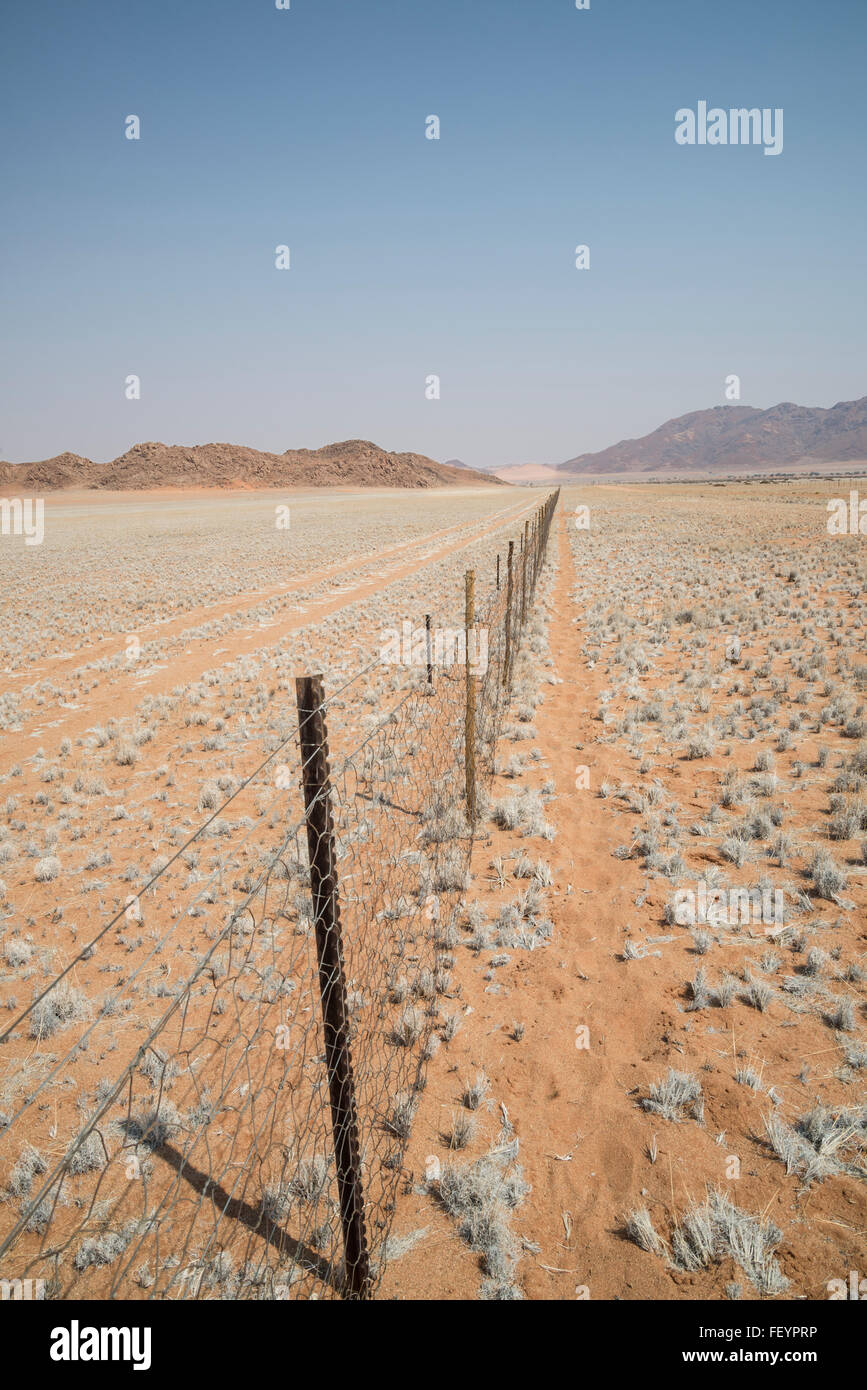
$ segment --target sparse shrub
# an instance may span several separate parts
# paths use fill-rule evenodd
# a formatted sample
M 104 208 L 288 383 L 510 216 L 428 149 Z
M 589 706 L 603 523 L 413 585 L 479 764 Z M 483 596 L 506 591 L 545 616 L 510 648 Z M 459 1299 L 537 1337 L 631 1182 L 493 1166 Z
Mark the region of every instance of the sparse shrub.
M 93 1130 L 77 1147 L 70 1145 L 67 1154 L 66 1167 L 69 1173 L 77 1176 L 103 1167 L 107 1162 L 106 1150 L 100 1136 Z
M 490 1090 L 490 1082 L 483 1071 L 479 1071 L 473 1080 L 465 1085 L 462 1098 L 464 1104 L 471 1112 L 479 1109 Z
M 521 1250 L 509 1228 L 509 1213 L 521 1203 L 530 1189 L 523 1179 L 521 1168 L 514 1162 L 517 1146 L 514 1142 L 489 1153 L 473 1163 L 462 1167 L 448 1162 L 444 1164 L 437 1188 L 439 1199 L 447 1213 L 457 1222 L 459 1234 L 471 1248 L 482 1255 L 487 1279 L 482 1291 L 486 1297 L 512 1298 L 521 1296 L 513 1278 Z
M 19 1156 L 11 1172 L 8 1182 L 8 1191 L 13 1197 L 26 1198 L 30 1194 L 35 1178 L 45 1173 L 48 1167 L 47 1161 L 38 1149 L 28 1143 Z
M 402 1092 L 395 1097 L 386 1127 L 401 1140 L 405 1141 L 409 1139 L 416 1106 L 415 1096 L 408 1092 Z
M 838 896 L 847 886 L 847 875 L 835 862 L 828 852 L 822 849 L 816 849 L 809 864 L 808 872 L 815 890 L 820 897 L 831 900 Z
M 450 1131 L 446 1137 L 450 1150 L 460 1150 L 466 1147 L 473 1139 L 476 1127 L 476 1121 L 475 1116 L 462 1110 L 452 1112 Z
M 137 1230 L 137 1223 L 132 1222 L 122 1231 L 107 1231 L 98 1236 L 86 1238 L 77 1251 L 73 1261 L 75 1268 L 80 1272 L 92 1266 L 103 1266 L 113 1263 L 126 1249 Z
M 648 1210 L 643 1207 L 631 1212 L 625 1223 L 626 1234 L 630 1240 L 644 1250 L 664 1258 L 667 1254 L 668 1248 L 655 1230 Z
M 742 867 L 751 856 L 750 848 L 748 841 L 736 835 L 729 835 L 723 841 L 720 847 L 720 851 L 723 857 L 733 863 L 738 867 Z
M 133 766 L 138 760 L 138 751 L 134 742 L 128 739 L 119 739 L 115 742 L 114 749 L 114 759 L 115 763 L 121 766 Z
M 49 855 L 39 860 L 34 869 L 34 877 L 37 882 L 43 883 L 50 882 L 57 878 L 61 871 L 61 864 L 59 858 L 53 855 Z
M 688 1108 L 693 1117 L 701 1121 L 703 1117 L 703 1098 L 701 1085 L 694 1076 L 670 1068 L 665 1079 L 652 1084 L 649 1089 L 649 1096 L 643 1099 L 641 1103 L 644 1109 L 661 1115 L 665 1118 L 677 1122 L 684 1118 L 683 1111 Z
M 399 1045 L 408 1047 L 413 1045 L 420 1037 L 424 1029 L 424 1015 L 418 1009 L 410 1007 L 403 1010 L 393 1030 L 392 1037 L 394 1042 Z
M 65 981 L 61 981 L 33 1006 L 29 1016 L 29 1031 L 32 1038 L 40 1039 L 49 1037 L 70 1023 L 87 1019 L 90 1013 L 90 1007 L 85 994 Z
M 741 996 L 747 1003 L 760 1012 L 766 1012 L 774 997 L 774 991 L 766 982 L 756 979 L 749 979 L 746 984 Z
M 31 960 L 33 953 L 33 947 L 30 943 L 13 937 L 8 939 L 4 944 L 3 951 L 6 963 L 11 969 L 16 970 L 25 965 Z
M 826 1019 L 830 1026 L 844 1032 L 852 1032 L 855 1027 L 855 1014 L 852 1000 L 844 997 L 839 997 L 831 1002 L 826 1012 Z
M 209 781 L 204 783 L 200 790 L 198 799 L 197 808 L 200 811 L 217 809 L 221 804 L 221 797 L 219 789 L 215 782 Z

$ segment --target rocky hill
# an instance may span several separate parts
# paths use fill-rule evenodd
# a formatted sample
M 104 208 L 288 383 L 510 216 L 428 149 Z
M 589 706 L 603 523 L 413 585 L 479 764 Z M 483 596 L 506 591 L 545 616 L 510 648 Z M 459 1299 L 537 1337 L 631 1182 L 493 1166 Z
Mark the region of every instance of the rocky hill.
M 720 406 L 671 419 L 643 438 L 625 440 L 600 452 L 581 454 L 559 465 L 559 472 L 575 475 L 589 473 L 704 471 L 711 473 L 776 469 L 807 460 L 840 462 L 867 459 L 867 397 L 822 409 L 783 403 L 766 410 L 736 405 Z
M 240 446 L 217 443 L 189 447 L 151 442 L 137 444 L 110 463 L 98 464 L 69 452 L 41 462 L 16 464 L 0 463 L 0 486 L 20 492 L 83 488 L 136 491 L 157 488 L 378 487 L 424 488 L 482 483 L 496 486 L 501 480 L 476 470 L 440 464 L 421 454 L 387 452 L 369 441 L 351 440 L 314 449 L 289 450 L 279 455 Z

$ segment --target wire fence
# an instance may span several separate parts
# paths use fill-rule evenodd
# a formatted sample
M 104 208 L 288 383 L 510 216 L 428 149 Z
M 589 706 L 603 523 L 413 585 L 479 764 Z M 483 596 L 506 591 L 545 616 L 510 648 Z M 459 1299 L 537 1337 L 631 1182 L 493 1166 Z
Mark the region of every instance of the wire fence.
M 2 1297 L 243 1299 L 372 1297 L 381 1279 L 407 1142 L 434 1034 L 451 990 L 451 942 L 484 791 L 510 690 L 511 672 L 542 567 L 559 489 L 524 526 L 478 615 L 472 576 L 468 576 L 463 659 L 444 661 L 428 625 L 411 686 L 352 751 L 330 766 L 326 699 L 319 678 L 300 678 L 294 729 L 227 801 L 270 768 L 285 817 L 277 848 L 257 856 L 230 888 L 219 865 L 164 930 L 127 947 L 130 963 L 98 1003 L 76 987 L 77 969 L 134 927 L 177 860 L 218 823 L 226 801 L 73 958 L 0 1033 L 0 1059 L 20 1071 L 22 1096 L 12 1115 L 0 1116 L 0 1289 Z M 173 979 L 171 955 L 204 944 L 181 980 Z M 142 978 L 151 980 L 150 1017 L 131 989 Z M 29 1080 L 35 1052 L 43 1063 Z

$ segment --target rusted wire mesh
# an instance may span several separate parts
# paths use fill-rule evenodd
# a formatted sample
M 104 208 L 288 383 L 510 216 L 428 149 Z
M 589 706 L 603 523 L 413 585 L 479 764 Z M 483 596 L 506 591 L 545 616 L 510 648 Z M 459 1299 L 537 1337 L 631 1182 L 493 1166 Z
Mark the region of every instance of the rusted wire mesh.
M 169 866 L 160 867 L 141 896 L 94 934 L 61 975 L 48 982 L 0 1033 L 0 1059 L 21 1069 L 22 1089 L 13 1114 L 0 1118 L 0 1281 L 36 1281 L 44 1296 L 63 1298 L 323 1298 L 373 1294 L 382 1274 L 404 1156 L 433 1031 L 450 988 L 452 929 L 468 871 L 473 836 L 466 806 L 466 666 L 437 665 L 430 684 L 423 664 L 408 690 L 350 754 L 338 758 L 304 805 L 302 743 L 296 732 L 256 771 L 269 777 L 285 816 L 278 846 L 265 853 L 250 840 L 247 872 L 229 884 L 218 866 L 163 929 L 137 941 L 126 968 L 98 1003 L 75 983 L 97 961 L 104 943 L 142 919 Z M 555 492 L 533 522 L 524 567 L 517 546 L 511 590 L 504 581 L 481 608 L 476 626 L 486 634 L 486 661 L 476 670 L 475 768 L 482 789 L 492 768 L 494 747 L 508 698 L 507 643 L 517 651 L 523 613 L 528 614 L 557 498 Z M 311 885 L 311 827 L 325 799 L 339 923 L 339 968 L 323 969 L 324 910 Z M 351 1119 L 363 1232 L 364 1279 L 346 1266 L 347 1214 L 339 1140 Z M 333 991 L 339 990 L 352 1092 L 352 1115 L 335 1110 L 334 1042 L 323 1023 Z M 198 945 L 197 964 L 175 981 L 171 956 Z M 27 1066 L 38 1049 L 43 1065 L 30 1085 Z M 156 979 L 145 1004 L 133 984 Z M 218 810 L 187 843 L 209 832 Z

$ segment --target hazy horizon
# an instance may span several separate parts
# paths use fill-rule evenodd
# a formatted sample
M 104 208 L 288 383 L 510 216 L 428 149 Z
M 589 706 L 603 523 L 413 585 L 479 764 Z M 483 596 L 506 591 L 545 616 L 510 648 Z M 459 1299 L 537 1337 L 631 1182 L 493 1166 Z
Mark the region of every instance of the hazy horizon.
M 256 447 L 262 451 L 278 455 L 298 449 L 315 449 L 364 437 L 357 435 L 348 435 L 340 439 L 325 439 L 315 444 L 289 444 L 284 447 L 250 446 L 246 440 L 186 439 L 166 439 L 158 441 L 141 439 L 131 440 L 128 445 L 117 454 L 104 458 L 94 458 L 74 448 L 58 451 L 81 455 L 96 464 L 107 464 L 139 444 L 158 442 L 170 446 L 193 448 L 214 444 L 222 444 L 241 447 Z M 553 460 L 534 458 L 491 464 L 472 464 L 460 452 L 435 460 L 447 464 L 455 460 L 465 466 L 489 471 L 496 468 L 531 466 L 543 466 L 556 467 L 568 460 L 564 458 Z M 811 409 L 828 409 L 837 404 L 847 403 L 842 401 L 833 401 L 828 405 L 818 405 L 808 402 L 773 402 L 774 406 L 793 404 Z M 575 458 L 584 453 L 594 453 L 633 437 L 639 438 L 644 436 L 623 436 L 619 439 L 612 439 L 598 450 L 577 450 L 568 457 Z M 380 439 L 370 441 L 393 453 L 423 453 L 411 447 L 384 445 Z M 669 419 L 675 419 L 715 407 L 710 406 L 684 410 Z M 45 461 L 41 459 L 0 459 L 3 463 L 24 464 Z M 742 408 L 765 410 L 771 408 L 764 406 L 756 407 L 751 402 L 739 401 L 734 404 Z M 660 421 L 649 429 L 646 434 L 667 423 Z M 48 455 L 46 459 L 58 455 Z M 778 466 L 769 464 L 769 468 Z
M 824 408 L 863 396 L 867 335 L 858 288 L 863 284 L 861 134 L 867 107 L 861 64 L 867 12 L 856 0 L 832 0 L 823 7 L 734 0 L 718 13 L 681 0 L 650 6 L 637 0 L 577 10 L 571 0 L 522 3 L 384 0 L 363 8 L 338 0 L 311 5 L 192 0 L 181 9 L 157 0 L 144 9 L 91 3 L 46 14 L 39 6 L 3 16 L 4 225 L 1 459 L 27 463 L 70 451 L 104 463 L 139 442 L 240 444 L 277 453 L 353 438 L 479 467 L 558 462 L 648 433 L 672 417 L 726 403 L 726 378 L 740 377 L 741 403 L 764 409 L 785 401 Z M 686 147 L 675 140 L 676 112 L 703 106 L 779 112 L 780 153 L 755 145 Z M 590 246 L 590 269 L 575 268 L 577 246 Z M 290 247 L 290 269 L 276 269 L 277 247 Z M 125 399 L 125 382 L 138 376 L 141 399 Z M 140 118 L 140 140 L 126 139 L 128 116 Z M 440 118 L 440 140 L 425 138 L 430 115 Z M 429 377 L 440 377 L 440 399 L 425 399 Z

